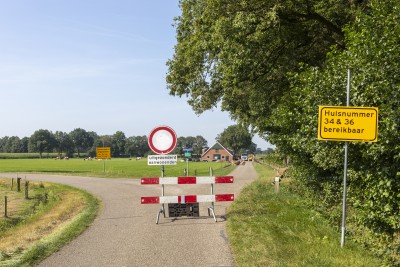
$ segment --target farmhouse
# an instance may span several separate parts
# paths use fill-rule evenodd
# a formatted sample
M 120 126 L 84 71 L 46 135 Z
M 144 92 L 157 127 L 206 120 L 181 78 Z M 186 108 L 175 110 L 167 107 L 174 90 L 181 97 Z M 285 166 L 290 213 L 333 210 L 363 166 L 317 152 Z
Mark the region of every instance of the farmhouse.
M 226 148 L 218 142 L 216 142 L 213 146 L 209 148 L 203 153 L 201 157 L 202 161 L 229 161 L 233 160 L 234 154 L 233 156 L 233 152 Z

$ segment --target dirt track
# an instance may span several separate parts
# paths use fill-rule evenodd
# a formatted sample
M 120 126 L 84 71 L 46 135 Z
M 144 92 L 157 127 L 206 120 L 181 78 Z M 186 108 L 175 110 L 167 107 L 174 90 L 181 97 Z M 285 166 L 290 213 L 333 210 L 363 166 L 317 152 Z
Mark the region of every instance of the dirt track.
M 39 266 L 75 266 L 202 266 L 233 266 L 233 258 L 231 253 L 225 228 L 225 214 L 229 202 L 217 202 L 215 209 L 218 222 L 207 216 L 207 203 L 200 203 L 200 218 L 165 218 L 161 216 L 159 225 L 155 223 L 159 205 L 140 205 L 140 196 L 159 196 L 161 192 L 161 186 L 150 185 L 140 185 L 139 180 L 94 178 L 72 176 L 56 176 L 37 174 L 26 174 L 27 179 L 46 181 L 71 185 L 89 191 L 101 199 L 103 207 L 92 226 L 69 244 L 43 261 Z M 238 167 L 232 174 L 235 178 L 235 184 L 215 184 L 215 193 L 235 193 L 236 198 L 244 185 L 248 184 L 255 179 L 257 175 L 251 163 Z M 179 186 L 167 185 L 165 189 L 165 195 L 202 194 L 210 194 L 210 185 L 183 185 Z M 0 177 L 9 177 L 11 174 L 0 174 Z

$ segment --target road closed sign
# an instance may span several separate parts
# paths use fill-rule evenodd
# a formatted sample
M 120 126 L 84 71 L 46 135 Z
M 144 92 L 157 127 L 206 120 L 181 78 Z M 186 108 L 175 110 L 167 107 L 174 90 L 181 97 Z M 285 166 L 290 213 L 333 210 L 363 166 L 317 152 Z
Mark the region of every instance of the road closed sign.
M 338 141 L 361 142 L 377 142 L 378 132 L 378 108 L 374 107 L 353 107 L 331 106 L 319 106 L 318 129 L 318 140 Z
M 154 152 L 158 154 L 168 154 L 172 151 L 173 151 L 177 143 L 177 137 L 175 131 L 171 128 L 167 126 L 161 126 L 154 128 L 150 133 L 150 134 L 148 138 L 148 142 L 150 149 Z

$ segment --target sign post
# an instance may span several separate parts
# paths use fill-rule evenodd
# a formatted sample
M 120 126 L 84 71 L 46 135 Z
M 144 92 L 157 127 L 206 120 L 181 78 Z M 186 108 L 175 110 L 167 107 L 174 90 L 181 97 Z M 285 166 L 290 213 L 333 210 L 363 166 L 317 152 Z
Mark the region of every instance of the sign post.
M 344 148 L 345 152 L 344 165 L 344 172 L 343 187 L 343 191 L 342 212 L 342 218 L 341 237 L 341 247 L 344 247 L 345 242 L 346 222 L 346 211 L 347 191 L 347 173 L 348 153 L 348 142 L 345 142 L 345 146 Z M 348 71 L 347 90 L 346 105 L 350 107 L 350 84 L 351 74 L 349 69 Z M 375 134 L 375 138 L 376 140 L 376 136 Z
M 177 165 L 177 155 L 167 155 L 175 149 L 177 142 L 177 137 L 175 131 L 171 128 L 167 126 L 158 126 L 151 131 L 148 138 L 148 143 L 151 150 L 158 155 L 148 155 L 148 165 L 161 165 L 161 177 L 164 177 L 165 174 L 164 165 Z M 158 224 L 160 214 L 163 213 L 165 218 L 165 209 L 164 204 L 162 204 L 157 216 L 157 220 L 156 223 Z M 164 196 L 165 191 L 163 183 L 161 195 Z
M 105 160 L 107 159 L 111 159 L 111 152 L 110 147 L 97 147 L 96 150 L 96 158 L 98 159 L 102 159 L 103 161 L 103 173 L 105 173 Z
M 377 142 L 378 138 L 378 108 L 374 107 L 350 107 L 350 70 L 348 70 L 347 89 L 347 99 L 345 107 L 325 106 L 319 106 L 318 131 L 318 140 L 337 141 L 345 141 L 344 152 L 345 152 L 344 163 L 343 197 L 341 239 L 341 247 L 343 247 L 345 243 L 346 219 L 347 177 L 348 149 L 348 142 Z

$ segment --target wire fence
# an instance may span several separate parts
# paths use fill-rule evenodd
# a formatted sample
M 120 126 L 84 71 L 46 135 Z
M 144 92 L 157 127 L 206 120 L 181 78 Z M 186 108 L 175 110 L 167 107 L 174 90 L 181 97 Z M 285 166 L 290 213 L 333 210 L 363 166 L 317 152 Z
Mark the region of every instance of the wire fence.
M 21 178 L 13 179 L 15 178 L 11 179 L 9 184 L 2 184 L 6 190 L 1 190 L 2 192 L 0 195 L 0 211 L 3 217 L 8 218 L 20 215 L 25 211 L 27 205 L 24 205 L 24 201 L 29 199 L 29 181 L 25 180 L 23 182 Z

